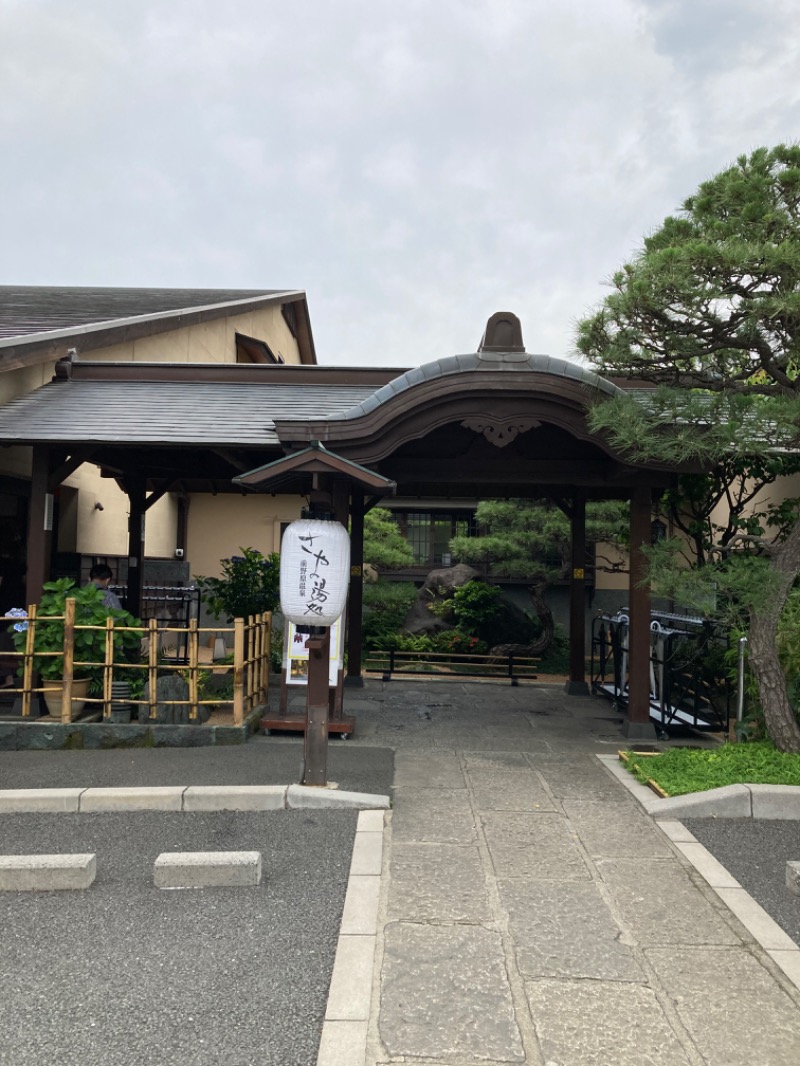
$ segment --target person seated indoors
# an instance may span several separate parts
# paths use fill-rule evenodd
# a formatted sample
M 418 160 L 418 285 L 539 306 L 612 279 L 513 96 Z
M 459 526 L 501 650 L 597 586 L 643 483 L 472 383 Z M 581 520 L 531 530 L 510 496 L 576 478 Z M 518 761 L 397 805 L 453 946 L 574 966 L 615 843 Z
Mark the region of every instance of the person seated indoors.
M 113 575 L 111 568 L 106 564 L 97 564 L 91 568 L 89 575 L 90 582 L 100 589 L 104 592 L 103 602 L 106 607 L 114 609 L 122 609 L 122 605 L 118 596 L 112 591 L 108 587 Z

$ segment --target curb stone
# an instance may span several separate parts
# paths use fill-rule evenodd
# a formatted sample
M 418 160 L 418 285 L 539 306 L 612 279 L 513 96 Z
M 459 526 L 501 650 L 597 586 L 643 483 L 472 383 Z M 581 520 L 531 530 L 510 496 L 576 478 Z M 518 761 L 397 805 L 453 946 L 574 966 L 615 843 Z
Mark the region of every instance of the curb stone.
M 105 788 L 16 789 L 0 790 L 0 813 L 83 813 L 150 810 L 181 812 L 227 810 L 287 810 L 313 808 L 373 810 L 380 811 L 390 808 L 390 799 L 386 795 L 352 792 L 296 785 L 282 786 L 184 786 Z
M 719 898 L 781 970 L 787 979 L 800 991 L 800 948 L 738 882 L 680 821 L 680 817 L 755 817 L 752 789 L 758 789 L 758 809 L 768 809 L 790 788 L 800 802 L 800 786 L 738 785 L 691 794 L 666 800 L 655 798 L 650 789 L 640 784 L 619 762 L 618 757 L 607 755 L 596 756 L 643 807 L 681 855 L 702 877 Z M 741 809 L 743 793 L 747 798 L 745 813 L 730 813 L 736 809 Z M 792 802 L 789 809 L 800 811 L 800 805 Z M 696 802 L 699 797 L 705 797 L 705 803 Z M 790 862 L 787 866 L 787 883 L 789 879 Z M 794 814 L 782 817 L 800 817 Z
M 336 954 L 316 1066 L 363 1066 L 366 1060 L 368 1029 L 373 995 L 373 974 L 378 930 L 384 825 L 384 810 L 362 810 L 359 816 Z

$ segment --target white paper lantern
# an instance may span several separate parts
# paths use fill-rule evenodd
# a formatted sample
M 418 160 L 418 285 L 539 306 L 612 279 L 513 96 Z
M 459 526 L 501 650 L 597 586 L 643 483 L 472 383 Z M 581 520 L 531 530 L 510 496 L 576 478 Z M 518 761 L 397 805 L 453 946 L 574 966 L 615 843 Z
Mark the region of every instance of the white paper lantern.
M 289 525 L 282 537 L 280 559 L 280 591 L 281 611 L 286 618 L 297 625 L 330 626 L 343 612 L 346 602 L 350 573 L 350 541 L 347 531 L 339 522 L 314 519 L 300 519 Z

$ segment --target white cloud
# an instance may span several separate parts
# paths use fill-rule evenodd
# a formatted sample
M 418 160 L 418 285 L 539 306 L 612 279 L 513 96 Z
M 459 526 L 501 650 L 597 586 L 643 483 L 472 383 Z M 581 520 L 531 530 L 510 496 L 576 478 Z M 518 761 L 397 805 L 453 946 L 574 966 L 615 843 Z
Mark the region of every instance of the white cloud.
M 797 137 L 800 40 L 790 0 L 603 0 L 405 0 L 296 1 L 291 5 L 261 0 L 169 0 L 0 0 L 0 150 L 0 218 L 5 246 L 0 283 L 305 287 L 321 362 L 410 364 L 474 348 L 489 314 L 503 308 L 520 314 L 528 349 L 563 355 L 571 351 L 574 320 L 604 295 L 603 281 L 701 181 L 753 146 Z

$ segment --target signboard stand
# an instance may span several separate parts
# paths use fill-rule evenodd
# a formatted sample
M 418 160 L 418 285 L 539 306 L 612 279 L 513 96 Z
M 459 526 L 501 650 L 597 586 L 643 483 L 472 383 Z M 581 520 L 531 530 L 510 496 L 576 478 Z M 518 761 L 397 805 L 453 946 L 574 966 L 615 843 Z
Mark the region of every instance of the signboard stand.
M 309 652 L 306 644 L 307 636 L 296 632 L 295 624 L 287 621 L 284 632 L 284 645 L 278 715 L 265 717 L 260 720 L 260 728 L 268 735 L 273 732 L 305 732 L 308 701 L 308 674 Z M 343 715 L 343 692 L 344 680 L 343 657 L 343 618 L 339 618 L 330 629 L 329 706 L 328 733 L 346 739 L 354 731 L 356 718 Z M 288 713 L 289 692 L 293 687 L 306 689 L 306 709 L 301 713 Z

